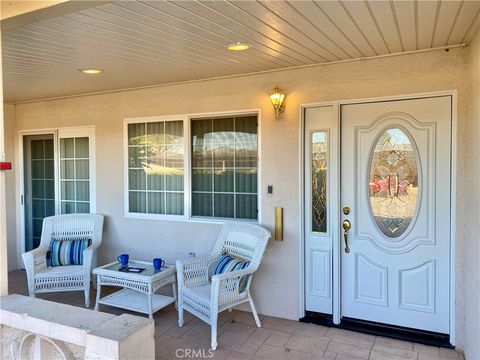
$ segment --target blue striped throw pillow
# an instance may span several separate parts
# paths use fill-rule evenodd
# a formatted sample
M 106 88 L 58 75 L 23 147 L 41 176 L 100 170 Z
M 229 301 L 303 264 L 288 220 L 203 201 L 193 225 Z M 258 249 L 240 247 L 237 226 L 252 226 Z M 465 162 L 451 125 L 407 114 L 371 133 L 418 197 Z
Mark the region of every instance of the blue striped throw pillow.
M 81 239 L 79 240 L 51 240 L 51 253 L 50 262 L 51 266 L 76 265 L 83 265 L 83 251 L 92 244 L 92 239 Z
M 250 264 L 250 262 L 242 260 L 238 258 L 232 257 L 227 254 L 221 254 L 215 264 L 215 267 L 213 271 L 213 275 L 215 275 L 233 271 L 240 270 L 247 268 Z M 243 276 L 239 284 L 239 292 L 244 292 L 249 276 Z

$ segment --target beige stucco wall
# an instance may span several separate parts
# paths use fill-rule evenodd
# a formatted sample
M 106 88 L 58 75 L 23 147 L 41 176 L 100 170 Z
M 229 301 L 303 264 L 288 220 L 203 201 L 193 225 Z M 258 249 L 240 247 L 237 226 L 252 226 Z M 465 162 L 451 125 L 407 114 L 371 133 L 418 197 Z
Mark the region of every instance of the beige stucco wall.
M 100 262 L 112 261 L 119 253 L 127 251 L 134 257 L 148 259 L 158 255 L 172 261 L 191 250 L 203 255 L 212 246 L 219 225 L 196 222 L 161 221 L 126 219 L 123 214 L 124 205 L 123 146 L 123 118 L 177 114 L 228 111 L 261 108 L 261 218 L 264 225 L 272 230 L 274 205 L 284 207 L 285 230 L 283 242 L 271 242 L 253 286 L 253 295 L 260 313 L 298 320 L 300 279 L 299 250 L 300 217 L 299 198 L 299 106 L 306 103 L 437 91 L 454 89 L 458 91 L 458 139 L 466 139 L 472 125 L 470 87 L 470 51 L 466 47 L 448 51 L 438 51 L 345 63 L 222 79 L 50 101 L 16 105 L 15 136 L 6 141 L 17 141 L 18 130 L 95 124 L 96 128 L 97 211 L 106 215 L 104 240 L 100 252 Z M 458 150 L 456 175 L 458 188 L 456 213 L 458 222 L 456 263 L 464 265 L 466 250 L 466 235 L 461 229 L 466 225 L 466 169 L 470 166 L 471 156 L 460 140 Z M 464 287 L 463 266 L 457 269 L 457 345 L 464 348 Z M 277 84 L 288 93 L 286 112 L 276 122 L 267 94 Z M 266 195 L 266 185 L 274 185 L 274 195 Z M 14 204 L 10 198 L 9 207 L 13 210 Z M 9 192 L 15 191 L 10 184 Z
M 472 118 L 466 138 L 458 142 L 460 147 L 465 146 L 467 163 L 466 170 L 466 182 L 465 203 L 466 211 L 465 226 L 460 236 L 464 241 L 464 252 L 463 261 L 465 280 L 464 284 L 465 290 L 465 311 L 463 315 L 465 323 L 465 353 L 467 359 L 480 359 L 480 264 L 480 247 L 478 231 L 478 225 L 480 221 L 480 140 L 480 30 L 470 44 L 471 68 L 472 104 Z

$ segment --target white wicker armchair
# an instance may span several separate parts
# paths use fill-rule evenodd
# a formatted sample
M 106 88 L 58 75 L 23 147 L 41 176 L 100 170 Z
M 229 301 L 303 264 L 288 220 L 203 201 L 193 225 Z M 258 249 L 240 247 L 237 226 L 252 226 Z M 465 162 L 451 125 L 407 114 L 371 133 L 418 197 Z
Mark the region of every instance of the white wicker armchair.
M 65 291 L 74 291 L 83 290 L 85 293 L 85 305 L 88 309 L 90 305 L 90 282 L 92 269 L 96 264 L 96 250 L 100 245 L 102 240 L 103 224 L 103 215 L 91 214 L 66 214 L 46 217 L 43 222 L 42 232 L 40 245 L 35 249 L 25 253 L 22 256 L 27 275 L 29 295 L 34 298 L 36 293 L 41 293 Z M 83 265 L 72 265 L 51 267 L 47 266 L 46 255 L 50 248 L 51 240 L 68 240 L 85 239 L 87 238 L 92 240 L 91 245 L 83 251 Z
M 271 234 L 259 225 L 244 223 L 226 223 L 223 227 L 215 244 L 209 256 L 195 258 L 176 262 L 178 282 L 178 304 L 179 324 L 180 328 L 184 325 L 183 313 L 184 309 L 211 325 L 211 346 L 214 351 L 217 346 L 217 325 L 218 313 L 248 301 L 250 305 L 257 326 L 262 327 L 249 291 L 253 273 L 258 269 L 266 246 Z M 224 252 L 244 260 L 250 261 L 250 265 L 244 269 L 221 274 L 213 275 L 210 283 L 208 271 L 210 265 Z M 247 283 L 243 291 L 240 286 L 241 278 L 248 275 Z

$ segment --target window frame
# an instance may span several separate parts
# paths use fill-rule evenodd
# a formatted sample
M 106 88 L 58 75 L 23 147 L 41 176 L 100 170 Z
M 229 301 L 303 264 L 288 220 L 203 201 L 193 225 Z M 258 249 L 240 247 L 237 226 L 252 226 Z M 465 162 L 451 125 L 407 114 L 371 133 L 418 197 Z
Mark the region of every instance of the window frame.
M 254 223 L 261 223 L 261 135 L 260 131 L 261 117 L 260 109 L 250 109 L 227 112 L 212 112 L 159 116 L 145 117 L 125 118 L 123 126 L 123 145 L 124 151 L 123 155 L 124 197 L 124 218 L 157 220 L 184 221 L 206 223 L 223 223 L 227 221 L 249 222 Z M 257 219 L 245 219 L 223 218 L 192 216 L 192 150 L 191 127 L 192 119 L 210 118 L 232 116 L 244 116 L 253 115 L 257 116 L 257 151 L 258 155 L 257 166 L 257 208 L 258 210 Z M 184 151 L 184 215 L 154 214 L 130 212 L 129 207 L 129 187 L 128 164 L 128 124 L 156 122 L 166 122 L 169 121 L 183 121 Z
M 124 127 L 123 131 L 124 135 L 124 155 L 123 153 L 124 161 L 123 165 L 124 169 L 124 214 L 126 218 L 160 219 L 163 220 L 178 220 L 187 218 L 187 207 L 189 199 L 187 199 L 187 193 L 186 189 L 187 183 L 185 174 L 188 165 L 186 162 L 185 151 L 184 154 L 184 188 L 183 192 L 184 196 L 184 215 L 157 214 L 130 212 L 129 205 L 129 169 L 128 158 L 129 154 L 128 135 L 128 125 L 133 124 L 144 123 L 163 122 L 182 121 L 183 127 L 183 145 L 185 150 L 187 145 L 185 124 L 187 119 L 185 115 L 172 116 L 168 116 L 143 117 L 141 118 L 130 118 L 124 119 Z
M 189 150 L 188 154 L 189 158 L 189 174 L 188 174 L 190 182 L 189 186 L 190 195 L 190 199 L 192 199 L 193 190 L 191 184 L 193 169 L 191 165 L 193 156 L 192 151 L 192 140 L 191 127 L 192 121 L 206 119 L 211 119 L 227 117 L 257 116 L 257 219 L 228 218 L 203 216 L 193 216 L 192 211 L 192 202 L 190 202 L 190 208 L 189 219 L 194 220 L 220 222 L 231 221 L 260 223 L 260 213 L 261 215 L 260 206 L 260 191 L 261 187 L 260 182 L 260 119 L 260 111 L 242 111 L 233 113 L 207 113 L 198 115 L 194 114 L 188 116 L 189 142 Z
M 60 140 L 63 138 L 68 138 L 89 137 L 89 205 L 90 209 L 89 213 L 96 214 L 96 178 L 96 140 L 95 136 L 96 130 L 95 126 L 81 126 L 79 127 L 57 128 L 56 137 L 54 148 L 57 157 L 55 167 L 56 167 L 55 180 L 59 184 L 56 184 L 55 197 L 58 198 L 58 203 L 56 203 L 55 208 L 56 214 L 62 214 L 61 209 L 61 173 Z

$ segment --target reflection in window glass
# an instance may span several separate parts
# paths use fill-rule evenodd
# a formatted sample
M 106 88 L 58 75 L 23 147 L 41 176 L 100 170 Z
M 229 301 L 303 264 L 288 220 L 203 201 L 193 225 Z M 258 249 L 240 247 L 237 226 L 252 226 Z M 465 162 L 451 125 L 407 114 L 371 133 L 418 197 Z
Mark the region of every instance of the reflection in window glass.
M 376 144 L 371 157 L 369 183 L 369 191 L 371 207 L 375 221 L 380 230 L 387 236 L 391 238 L 397 237 L 405 232 L 412 220 L 416 207 L 419 187 L 418 182 L 417 161 L 416 154 L 409 138 L 401 129 L 393 128 L 385 131 L 380 137 Z
M 55 215 L 55 205 L 54 166 L 54 160 L 53 139 L 40 139 L 38 140 L 31 140 L 31 181 L 32 191 L 31 202 L 32 200 L 31 208 L 33 229 L 27 226 L 27 236 L 31 235 L 33 248 L 39 247 L 40 242 L 41 230 L 44 217 Z
M 176 215 L 184 215 L 184 166 L 183 121 L 161 121 L 159 122 L 137 123 L 128 125 L 128 173 L 129 209 L 130 213 L 142 213 Z
M 192 119 L 191 123 L 192 143 L 192 215 L 205 217 L 228 218 L 257 219 L 257 115 L 245 116 L 226 117 L 205 119 Z
M 327 177 L 328 155 L 328 139 L 326 131 L 312 133 L 311 143 L 312 159 L 312 232 L 316 232 L 323 233 L 327 232 Z
M 89 137 L 73 137 L 71 138 L 60 138 L 60 145 L 60 210 L 62 214 L 75 213 L 90 213 L 90 184 L 89 163 L 90 159 L 89 150 Z

